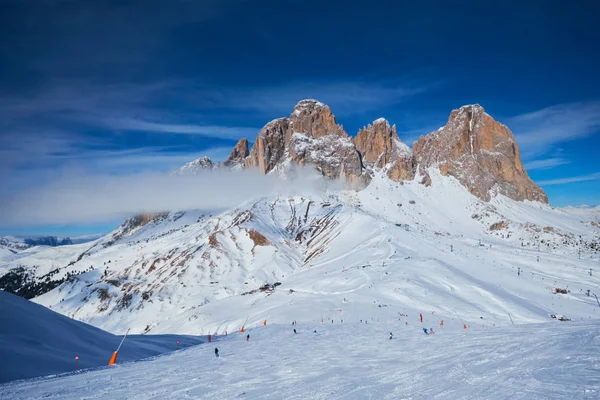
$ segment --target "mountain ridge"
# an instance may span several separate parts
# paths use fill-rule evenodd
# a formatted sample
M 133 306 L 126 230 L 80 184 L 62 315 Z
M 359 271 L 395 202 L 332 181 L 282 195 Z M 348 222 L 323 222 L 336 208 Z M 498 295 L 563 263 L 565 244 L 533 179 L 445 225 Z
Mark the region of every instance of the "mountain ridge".
M 251 148 L 246 137 L 238 141 L 229 158 L 224 163 L 214 163 L 206 156 L 187 164 L 178 171 L 188 169 L 211 169 L 216 167 L 257 168 L 262 174 L 275 173 L 285 174 L 291 165 L 313 165 L 319 173 L 331 179 L 340 179 L 347 182 L 350 187 L 360 190 L 368 185 L 375 169 L 383 169 L 389 178 L 396 182 L 410 181 L 419 175 L 421 183 L 428 185 L 432 182 L 426 171 L 430 167 L 438 168 L 442 174 L 454 176 L 473 194 L 484 201 L 489 201 L 499 193 L 518 201 L 527 200 L 549 203 L 545 192 L 531 180 L 520 158 L 520 152 L 514 136 L 508 127 L 494 119 L 478 104 L 466 105 L 452 111 L 445 126 L 427 135 L 422 136 L 409 147 L 403 143 L 397 134 L 395 125 L 391 126 L 386 118 L 379 118 L 363 128 L 353 137 L 347 134 L 327 105 L 317 100 L 307 99 L 298 102 L 290 116 L 272 120 L 260 130 Z
M 297 307 L 308 302 L 319 308 L 338 309 L 347 301 L 359 304 L 384 304 L 413 314 L 419 309 L 434 307 L 447 319 L 455 314 L 443 304 L 449 301 L 470 321 L 483 316 L 502 324 L 510 324 L 505 312 L 496 306 L 501 301 L 520 322 L 542 322 L 550 314 L 585 315 L 594 298 L 581 297 L 584 289 L 600 287 L 593 276 L 588 285 L 581 280 L 600 249 L 597 217 L 556 210 L 541 202 L 518 202 L 500 194 L 487 202 L 478 199 L 453 176 L 443 176 L 437 168 L 427 169 L 433 184 L 421 185 L 417 179 L 403 183 L 391 181 L 383 170 L 375 170 L 370 185 L 363 190 L 329 191 L 308 196 L 273 195 L 252 199 L 231 209 L 212 212 L 191 210 L 148 215 L 126 221 L 119 229 L 91 244 L 31 250 L 3 266 L 15 274 L 21 269 L 33 286 L 48 282 L 47 288 L 34 296 L 34 301 L 112 332 L 121 334 L 129 327 L 136 333 L 221 333 L 238 329 L 249 316 L 248 326 L 268 320 L 285 321 L 291 314 L 301 321 L 316 316 Z M 558 288 L 567 286 L 580 295 L 575 302 L 556 303 L 552 298 L 550 275 Z M 520 301 L 521 282 L 513 280 L 517 266 L 534 274 L 526 286 L 536 295 Z M 477 302 L 466 296 L 477 285 Z M 501 288 L 493 280 L 502 279 Z M 537 264 L 536 255 L 545 262 Z

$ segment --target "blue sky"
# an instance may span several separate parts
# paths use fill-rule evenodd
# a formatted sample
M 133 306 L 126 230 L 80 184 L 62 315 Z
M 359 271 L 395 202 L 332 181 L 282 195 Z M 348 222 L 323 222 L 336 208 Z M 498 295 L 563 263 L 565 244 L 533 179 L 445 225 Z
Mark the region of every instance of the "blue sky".
M 451 110 L 465 104 L 480 103 L 488 113 L 513 129 L 531 177 L 547 191 L 552 205 L 600 204 L 600 166 L 596 154 L 600 144 L 600 81 L 598 74 L 600 35 L 596 17 L 600 11 L 594 1 L 500 1 L 494 2 L 444 1 L 415 2 L 393 1 L 360 2 L 284 1 L 108 1 L 80 2 L 63 0 L 32 2 L 0 0 L 0 173 L 0 201 L 23 194 L 60 176 L 71 173 L 119 176 L 169 170 L 202 155 L 223 160 L 239 138 L 254 139 L 258 130 L 271 119 L 289 115 L 295 103 L 302 98 L 316 98 L 328 104 L 350 135 L 379 116 L 397 124 L 400 138 L 409 143 L 443 125 Z M 34 221 L 0 224 L 0 234 L 31 233 L 71 235 L 110 230 L 121 221 L 117 218 L 99 221 L 74 221 L 39 224 Z

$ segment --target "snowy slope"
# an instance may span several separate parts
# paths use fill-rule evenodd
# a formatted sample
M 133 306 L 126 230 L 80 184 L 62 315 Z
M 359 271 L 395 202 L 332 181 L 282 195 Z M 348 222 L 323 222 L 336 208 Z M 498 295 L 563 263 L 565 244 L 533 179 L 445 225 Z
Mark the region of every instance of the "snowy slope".
M 359 322 L 301 324 L 296 327 L 299 334 L 292 333 L 292 326 L 268 326 L 250 330 L 250 341 L 246 342 L 243 335 L 222 336 L 213 346 L 206 344 L 152 359 L 68 376 L 11 383 L 0 387 L 0 397 L 14 399 L 65 399 L 76 398 L 153 399 L 455 399 L 597 399 L 600 394 L 598 367 L 600 360 L 600 326 L 597 321 L 566 325 L 558 322 L 538 325 L 524 325 L 502 328 L 477 325 L 466 330 L 435 326 L 435 335 L 424 336 L 421 325 L 412 315 L 409 326 L 400 321 L 371 321 L 366 325 Z M 219 349 L 221 358 L 214 358 L 214 347 Z M 387 340 L 390 330 L 394 335 L 394 340 Z
M 79 355 L 79 368 L 105 366 L 121 340 L 121 338 L 87 324 L 70 319 L 32 302 L 6 292 L 0 291 L 0 352 L 2 360 L 0 364 L 0 382 L 68 372 L 75 369 L 75 355 Z M 134 335 L 127 338 L 118 355 L 118 362 L 137 360 L 175 350 L 175 340 L 179 339 L 183 348 L 204 341 L 198 337 L 164 335 L 156 336 L 152 335 L 142 336 Z M 2 395 L 0 389 L 0 398 L 7 398 Z
M 12 236 L 2 236 L 0 239 L 0 250 L 11 250 L 13 253 L 22 251 L 32 246 L 25 244 L 24 239 Z
M 600 311 L 594 297 L 588 297 L 585 292 L 600 294 L 599 270 L 589 277 L 589 269 L 598 268 L 599 232 L 597 217 L 577 215 L 537 203 L 517 202 L 500 196 L 486 204 L 469 193 L 457 180 L 429 171 L 434 184 L 425 187 L 415 181 L 398 184 L 377 173 L 365 191 L 331 192 L 303 197 L 276 196 L 256 199 L 231 210 L 177 212 L 139 218 L 100 240 L 64 254 L 44 255 L 45 259 L 63 260 L 51 279 L 66 279 L 60 286 L 34 300 L 52 309 L 115 333 L 133 332 L 202 334 L 230 332 L 264 322 L 316 321 L 326 317 L 361 319 L 364 314 L 374 313 L 383 318 L 434 311 L 440 318 L 462 326 L 458 316 L 468 322 L 484 319 L 499 325 L 517 324 L 550 321 L 549 314 L 564 315 L 576 321 L 599 317 Z M 37 253 L 6 264 L 6 268 L 40 264 L 31 274 L 51 269 Z M 555 288 L 568 289 L 568 294 L 553 294 Z

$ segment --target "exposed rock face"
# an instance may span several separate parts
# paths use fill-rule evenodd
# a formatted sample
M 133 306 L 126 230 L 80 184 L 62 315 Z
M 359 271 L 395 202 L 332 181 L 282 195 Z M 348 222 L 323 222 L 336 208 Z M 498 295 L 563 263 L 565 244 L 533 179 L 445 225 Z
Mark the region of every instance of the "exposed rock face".
M 245 159 L 249 154 L 249 149 L 248 140 L 245 138 L 239 140 L 229 157 L 224 163 L 225 166 L 230 167 L 243 167 Z
M 478 105 L 468 105 L 452 111 L 446 125 L 437 131 L 419 139 L 413 146 L 412 150 L 399 139 L 395 125 L 391 127 L 387 120 L 381 118 L 359 131 L 356 137 L 352 140 L 337 121 L 328 106 L 316 100 L 301 100 L 289 117 L 276 119 L 270 122 L 260 130 L 252 148 L 248 151 L 248 140 L 242 139 L 236 145 L 227 161 L 215 165 L 207 156 L 182 166 L 175 174 L 194 173 L 223 166 L 230 168 L 258 168 L 263 174 L 278 173 L 285 175 L 295 166 L 313 165 L 324 176 L 335 179 L 340 178 L 352 183 L 354 188 L 360 189 L 369 183 L 375 169 L 384 171 L 389 178 L 397 182 L 413 180 L 418 172 L 422 184 L 428 186 L 433 183 L 426 169 L 433 167 L 439 168 L 441 174 L 453 176 L 473 194 L 484 201 L 488 201 L 496 195 L 501 194 L 516 200 L 529 200 L 547 203 L 546 194 L 529 177 L 521 162 L 518 147 L 510 130 L 496 121 Z
M 348 137 L 342 126 L 337 124 L 335 117 L 328 106 L 316 100 L 302 100 L 294 107 L 294 111 L 289 118 L 291 129 L 295 132 L 299 132 L 313 138 L 319 138 L 328 135 L 335 135 L 343 137 Z
M 547 197 L 543 190 L 531 180 L 521 162 L 519 150 L 512 133 L 507 127 L 496 121 L 478 105 L 468 105 L 452 111 L 446 125 L 437 131 L 419 139 L 413 146 L 413 153 L 421 175 L 426 175 L 426 167 L 438 167 L 443 175 L 449 175 L 455 177 L 473 194 L 483 200 L 488 201 L 496 194 L 501 194 L 516 200 L 529 200 L 547 203 Z
M 257 166 L 262 173 L 268 173 L 274 170 L 285 170 L 290 162 L 296 165 L 301 165 L 313 164 L 325 176 L 332 178 L 342 178 L 354 182 L 358 182 L 364 179 L 359 155 L 350 138 L 341 126 L 337 124 L 334 116 L 328 106 L 315 100 L 302 100 L 295 107 L 289 118 L 281 118 L 272 121 L 262 128 L 245 162 L 246 167 Z
M 505 229 L 508 227 L 504 221 L 500 221 L 491 225 L 489 228 L 489 230 L 494 231 Z
M 381 118 L 359 131 L 353 142 L 357 149 L 361 155 L 362 163 L 367 169 L 378 168 L 385 169 L 389 178 L 396 181 L 412 180 L 414 177 L 414 160 L 412 152 L 410 148 L 401 142 L 396 132 L 396 126 L 390 126 L 387 120 Z
M 287 118 L 280 118 L 270 122 L 260 130 L 258 135 L 248 157 L 245 162 L 246 167 L 258 167 L 261 172 L 266 174 L 275 168 L 277 164 L 283 161 L 286 148 L 286 136 L 289 130 L 289 122 Z

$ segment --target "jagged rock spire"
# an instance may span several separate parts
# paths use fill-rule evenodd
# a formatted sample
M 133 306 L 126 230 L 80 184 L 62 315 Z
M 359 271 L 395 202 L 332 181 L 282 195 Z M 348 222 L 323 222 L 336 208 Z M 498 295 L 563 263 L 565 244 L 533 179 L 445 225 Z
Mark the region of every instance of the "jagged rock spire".
M 521 161 L 519 149 L 512 133 L 506 126 L 496 121 L 478 104 L 464 106 L 451 112 L 447 124 L 439 130 L 419 139 L 413 146 L 413 153 L 421 175 L 427 175 L 426 168 L 437 167 L 442 174 L 455 177 L 473 194 L 483 200 L 488 201 L 498 193 L 516 200 L 531 200 L 547 203 L 547 197 L 543 190 L 530 179 Z

